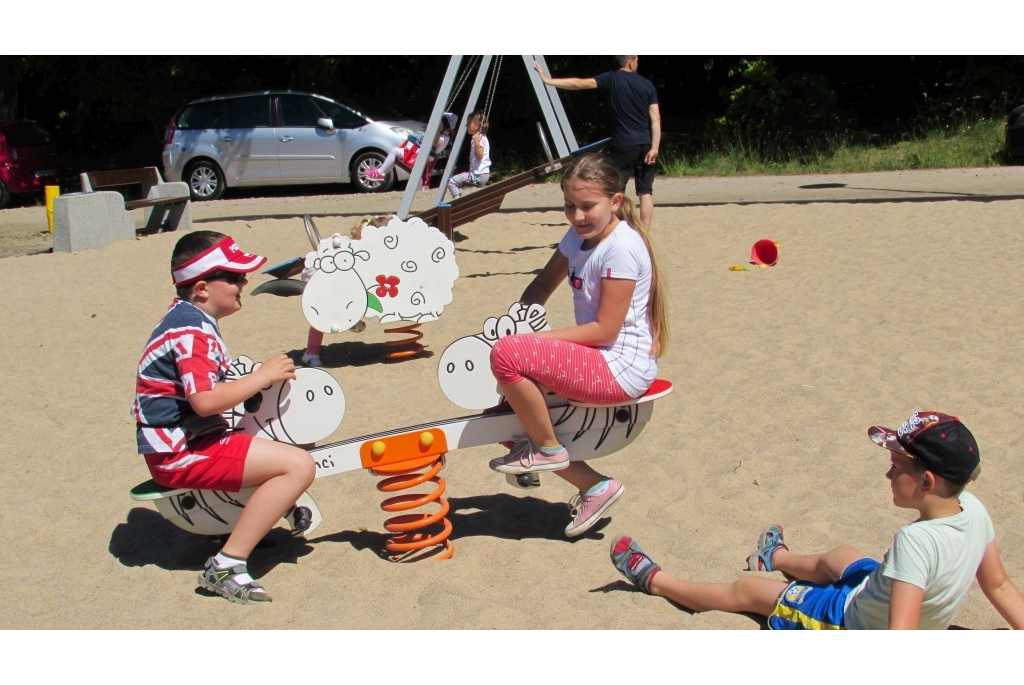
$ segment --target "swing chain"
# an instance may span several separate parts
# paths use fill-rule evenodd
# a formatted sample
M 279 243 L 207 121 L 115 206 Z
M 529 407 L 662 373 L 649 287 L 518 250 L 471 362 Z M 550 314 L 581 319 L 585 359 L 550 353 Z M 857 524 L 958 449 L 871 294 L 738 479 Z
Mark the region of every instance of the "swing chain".
M 492 105 L 498 77 L 501 68 L 503 56 L 498 55 L 496 59 L 494 68 L 492 72 L 485 104 L 484 115 L 484 121 L 489 121 L 490 117 L 490 112 Z
M 480 60 L 480 55 L 475 55 L 470 57 L 469 61 L 463 70 L 458 79 L 453 93 L 449 99 L 444 111 L 452 111 L 452 106 L 467 81 L 470 74 Z

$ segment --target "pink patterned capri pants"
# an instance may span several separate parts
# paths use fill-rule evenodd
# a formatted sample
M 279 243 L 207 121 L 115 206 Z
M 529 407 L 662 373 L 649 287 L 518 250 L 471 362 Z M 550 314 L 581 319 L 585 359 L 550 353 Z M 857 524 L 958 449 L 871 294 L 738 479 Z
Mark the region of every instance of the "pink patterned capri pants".
M 500 338 L 490 352 L 490 364 L 493 375 L 501 385 L 511 385 L 529 378 L 549 390 L 572 400 L 591 403 L 614 404 L 627 401 L 631 399 L 614 378 L 600 350 L 580 344 L 528 334 L 516 334 Z

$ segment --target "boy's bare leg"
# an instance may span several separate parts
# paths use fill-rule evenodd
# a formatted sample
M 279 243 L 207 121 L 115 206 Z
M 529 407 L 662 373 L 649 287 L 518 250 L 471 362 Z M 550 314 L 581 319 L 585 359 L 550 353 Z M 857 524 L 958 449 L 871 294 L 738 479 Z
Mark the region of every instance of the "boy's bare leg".
M 315 475 L 315 465 L 308 452 L 292 445 L 254 438 L 247 456 L 242 481 L 242 488 L 256 487 L 222 550 L 222 554 L 239 559 L 246 559 L 254 548 L 313 482 Z
M 649 588 L 650 594 L 663 597 L 696 612 L 715 610 L 736 613 L 752 613 L 767 617 L 772 613 L 780 595 L 788 585 L 786 582 L 762 577 L 746 577 L 731 583 L 707 583 L 690 581 L 675 577 L 661 569 L 650 579 Z
M 827 552 L 819 554 L 794 554 L 784 547 L 780 547 L 772 554 L 771 561 L 773 569 L 793 578 L 820 584 L 827 584 L 838 580 L 843 572 L 849 565 L 864 557 L 857 549 L 850 545 L 841 545 Z
M 752 613 L 767 617 L 771 615 L 780 595 L 787 586 L 786 582 L 769 578 L 748 576 L 731 583 L 710 583 L 689 581 L 672 575 L 661 569 L 631 536 L 621 535 L 613 539 L 610 550 L 611 560 L 616 569 L 641 591 L 668 599 L 677 604 L 697 612 L 715 610 L 736 613 Z
M 773 611 L 779 596 L 789 583 L 769 578 L 753 576 L 744 578 L 732 583 L 703 583 L 689 581 L 674 577 L 663 570 L 654 574 L 648 586 L 651 594 L 661 596 L 695 611 L 720 610 L 718 611 L 753 613 L 768 617 Z M 849 545 L 842 545 L 822 554 L 795 554 L 781 546 L 773 553 L 771 561 L 773 569 L 793 578 L 820 584 L 827 584 L 838 580 L 845 569 L 864 556 L 854 547 Z

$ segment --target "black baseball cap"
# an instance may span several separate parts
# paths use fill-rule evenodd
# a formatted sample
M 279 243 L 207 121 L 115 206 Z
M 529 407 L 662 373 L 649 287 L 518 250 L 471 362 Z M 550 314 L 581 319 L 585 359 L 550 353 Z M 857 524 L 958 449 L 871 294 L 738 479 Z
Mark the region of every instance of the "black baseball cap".
M 980 452 L 974 436 L 957 417 L 934 411 L 918 411 L 913 414 L 896 430 L 875 425 L 868 429 L 868 435 L 877 445 L 911 458 L 936 475 L 959 485 L 966 484 L 980 463 Z

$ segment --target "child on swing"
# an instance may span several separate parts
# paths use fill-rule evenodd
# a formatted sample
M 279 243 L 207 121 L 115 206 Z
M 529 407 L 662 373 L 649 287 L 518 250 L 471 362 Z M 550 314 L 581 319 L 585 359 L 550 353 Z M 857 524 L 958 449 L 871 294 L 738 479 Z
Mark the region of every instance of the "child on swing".
M 422 142 L 422 138 L 417 139 L 410 136 L 406 142 L 391 149 L 386 159 L 378 168 L 370 169 L 365 172 L 366 178 L 376 181 L 384 181 L 397 160 L 401 159 L 404 166 L 411 169 L 416 162 Z M 439 130 L 429 154 L 430 158 L 424 169 L 421 181 L 421 189 L 427 189 L 436 159 L 447 146 L 458 120 L 458 116 L 450 112 L 443 112 Z
M 489 130 L 489 121 L 484 112 L 478 110 L 471 115 L 467 121 L 466 128 L 471 139 L 470 152 L 469 170 L 453 176 L 448 180 L 447 189 L 454 199 L 458 199 L 462 193 L 461 188 L 466 186 L 483 187 L 489 181 L 491 164 L 490 155 L 490 146 L 486 135 Z
M 237 492 L 244 488 L 256 488 L 220 552 L 208 559 L 198 579 L 199 585 L 239 604 L 271 602 L 270 594 L 248 573 L 247 560 L 255 546 L 289 510 L 315 479 L 315 465 L 309 453 L 293 445 L 230 431 L 222 413 L 277 382 L 295 379 L 295 365 L 287 355 L 278 354 L 264 362 L 256 371 L 231 382 L 224 382 L 232 359 L 219 331 L 219 320 L 239 311 L 247 276 L 266 262 L 266 257 L 242 252 L 231 237 L 212 231 L 195 231 L 182 236 L 175 245 L 171 260 L 172 279 L 177 295 L 145 345 L 138 367 L 136 398 L 131 412 L 137 423 L 137 445 L 155 482 L 164 487 Z
M 622 193 L 620 172 L 607 155 L 591 154 L 578 157 L 567 166 L 561 180 L 565 215 L 571 225 L 545 266 L 520 295 L 521 304 L 545 304 L 559 285 L 566 281 L 572 292 L 576 325 L 568 328 L 507 336 L 499 339 L 490 352 L 490 366 L 504 396 L 522 423 L 529 437 L 516 443 L 507 456 L 492 460 L 489 467 L 501 473 L 519 474 L 552 470 L 579 491 L 570 502 L 571 520 L 564 533 L 573 538 L 588 531 L 626 491 L 621 482 L 601 474 L 582 461 L 570 461 L 570 454 L 557 438 L 544 398 L 546 389 L 576 401 L 615 404 L 643 396 L 657 376 L 657 358 L 665 351 L 669 339 L 664 289 L 648 235 L 631 201 Z

